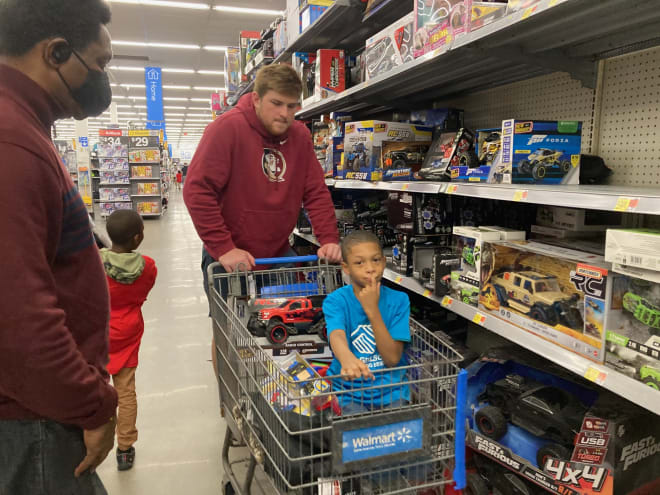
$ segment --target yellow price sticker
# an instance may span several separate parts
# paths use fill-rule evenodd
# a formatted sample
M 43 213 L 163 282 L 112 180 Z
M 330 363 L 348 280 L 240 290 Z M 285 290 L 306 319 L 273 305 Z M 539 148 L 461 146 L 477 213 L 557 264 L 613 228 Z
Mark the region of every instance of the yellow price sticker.
M 522 17 L 523 20 L 528 18 L 529 17 L 536 11 L 537 7 L 538 6 L 535 6 L 528 8 L 524 13 Z
M 614 211 L 623 212 L 630 212 L 635 211 L 639 203 L 639 198 L 625 197 L 619 197 L 614 207 Z
M 455 194 L 458 190 L 458 185 L 449 185 L 447 188 L 446 193 L 449 194 Z
M 427 289 L 423 292 L 423 296 L 425 297 L 429 297 L 431 295 L 431 291 Z
M 591 366 L 589 366 L 585 372 L 584 377 L 590 381 L 602 385 L 605 381 L 607 377 L 607 373 L 599 370 Z
M 452 298 L 448 296 L 444 296 L 441 303 L 443 307 L 449 307 L 453 304 L 453 300 Z
M 561 0 L 551 0 L 549 3 L 549 7 L 553 7 L 558 4 Z
M 481 314 L 477 312 L 473 318 L 472 321 L 477 324 L 482 325 L 484 324 L 486 320 L 486 316 Z
M 401 190 L 401 191 L 405 191 L 409 190 L 410 184 L 406 183 L 402 185 Z
M 402 276 L 397 276 L 396 278 L 395 276 L 394 282 L 398 284 L 401 282 L 402 278 Z
M 526 201 L 528 197 L 528 190 L 517 190 L 514 192 L 513 201 L 515 202 Z

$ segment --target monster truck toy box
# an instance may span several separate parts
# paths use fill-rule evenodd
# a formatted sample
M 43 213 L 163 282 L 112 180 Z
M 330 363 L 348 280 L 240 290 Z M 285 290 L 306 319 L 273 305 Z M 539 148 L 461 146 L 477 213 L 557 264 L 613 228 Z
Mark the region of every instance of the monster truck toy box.
M 468 368 L 468 383 L 467 402 L 469 411 L 467 445 L 524 479 L 553 493 L 569 495 L 652 495 L 660 492 L 660 427 L 654 415 L 605 391 L 597 392 L 584 381 L 554 365 L 544 363 L 543 370 L 539 368 L 537 356 L 517 348 L 498 348 L 491 351 Z
M 421 180 L 418 173 L 422 166 L 429 148 L 430 142 L 383 141 L 381 150 L 382 180 L 387 181 L 408 181 Z
M 366 68 L 366 80 L 369 80 L 379 75 L 384 74 L 401 65 L 414 60 L 412 44 L 414 17 L 413 12 L 410 13 L 367 40 L 365 46 Z
M 517 327 L 597 362 L 605 361 L 605 334 L 613 282 L 616 277 L 602 256 L 531 241 L 509 241 L 496 243 L 488 242 L 482 244 L 481 261 L 481 291 L 479 297 L 479 308 L 489 314 L 511 323 L 512 338 Z
M 345 55 L 343 50 L 319 49 L 316 54 L 315 87 L 314 95 L 317 100 L 326 99 L 337 94 L 342 92 L 346 89 L 345 66 Z
M 582 123 L 575 121 L 521 121 L 510 119 L 502 122 L 502 145 L 501 158 L 494 168 L 491 179 L 491 183 L 520 184 L 578 184 L 581 147 L 581 137 Z
M 384 141 L 430 142 L 432 137 L 432 128 L 418 125 L 403 123 L 372 120 L 347 123 L 345 128 L 344 149 L 344 156 L 340 178 L 374 181 L 382 179 L 381 151 Z
M 468 151 L 469 158 L 452 162 L 450 170 L 452 182 L 488 183 L 491 175 L 492 166 L 497 159 L 499 159 L 501 144 L 501 129 L 480 129 L 476 131 L 474 141 L 474 149 L 470 148 Z

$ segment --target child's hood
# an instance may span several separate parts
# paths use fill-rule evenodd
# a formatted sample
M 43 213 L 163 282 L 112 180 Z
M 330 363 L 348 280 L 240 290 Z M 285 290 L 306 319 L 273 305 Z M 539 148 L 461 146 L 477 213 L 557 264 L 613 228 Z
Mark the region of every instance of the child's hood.
M 111 278 L 121 284 L 133 284 L 142 274 L 145 267 L 145 261 L 141 254 L 135 252 L 127 253 L 117 253 L 105 248 L 101 250 L 101 256 L 104 266 L 106 274 Z

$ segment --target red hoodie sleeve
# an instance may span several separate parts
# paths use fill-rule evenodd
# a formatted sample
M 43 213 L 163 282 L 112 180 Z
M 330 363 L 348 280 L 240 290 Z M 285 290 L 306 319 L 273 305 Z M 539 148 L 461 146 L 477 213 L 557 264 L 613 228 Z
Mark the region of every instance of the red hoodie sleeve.
M 3 146 L 2 164 L 21 163 L 5 174 L 0 182 L 0 253 L 2 263 L 2 286 L 0 290 L 0 314 L 4 318 L 0 324 L 0 392 L 36 414 L 62 423 L 77 425 L 85 429 L 94 429 L 106 423 L 115 412 L 117 401 L 116 393 L 99 371 L 85 359 L 67 325 L 65 311 L 59 306 L 55 280 L 47 249 L 52 240 L 52 232 L 62 230 L 62 198 L 58 197 L 59 185 L 51 167 L 29 152 L 17 147 Z
M 336 217 L 331 195 L 325 182 L 323 170 L 315 154 L 310 133 L 306 131 L 305 136 L 306 142 L 305 146 L 306 150 L 305 157 L 307 164 L 306 170 L 307 170 L 303 201 L 303 205 L 309 214 L 313 230 L 321 245 L 332 243 L 339 243 L 339 236 Z
M 145 266 L 141 282 L 144 292 L 142 300 L 145 301 L 147 298 L 149 293 L 155 284 L 157 276 L 157 268 L 155 262 L 152 258 L 143 255 L 145 262 Z
M 233 127 L 222 118 L 209 125 L 204 133 L 189 167 L 183 191 L 183 197 L 195 227 L 207 250 L 215 260 L 235 247 L 231 234 L 227 227 L 222 214 L 223 193 L 231 174 L 233 142 Z

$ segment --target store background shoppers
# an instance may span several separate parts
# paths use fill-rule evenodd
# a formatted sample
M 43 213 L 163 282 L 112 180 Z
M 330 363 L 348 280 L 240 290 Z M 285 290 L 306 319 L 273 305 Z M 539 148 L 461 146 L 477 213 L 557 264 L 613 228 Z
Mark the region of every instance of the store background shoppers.
M 103 112 L 111 102 L 111 90 L 105 67 L 112 57 L 110 36 L 106 26 L 112 17 L 108 5 L 101 0 L 1 0 L 0 5 L 0 164 L 4 175 L 0 185 L 0 258 L 2 262 L 2 283 L 0 287 L 0 493 L 15 495 L 56 494 L 102 494 L 106 491 L 94 471 L 113 447 L 117 398 L 105 368 L 108 358 L 107 328 L 109 312 L 107 285 L 85 206 L 51 141 L 50 130 L 54 120 L 73 116 L 79 120 Z

